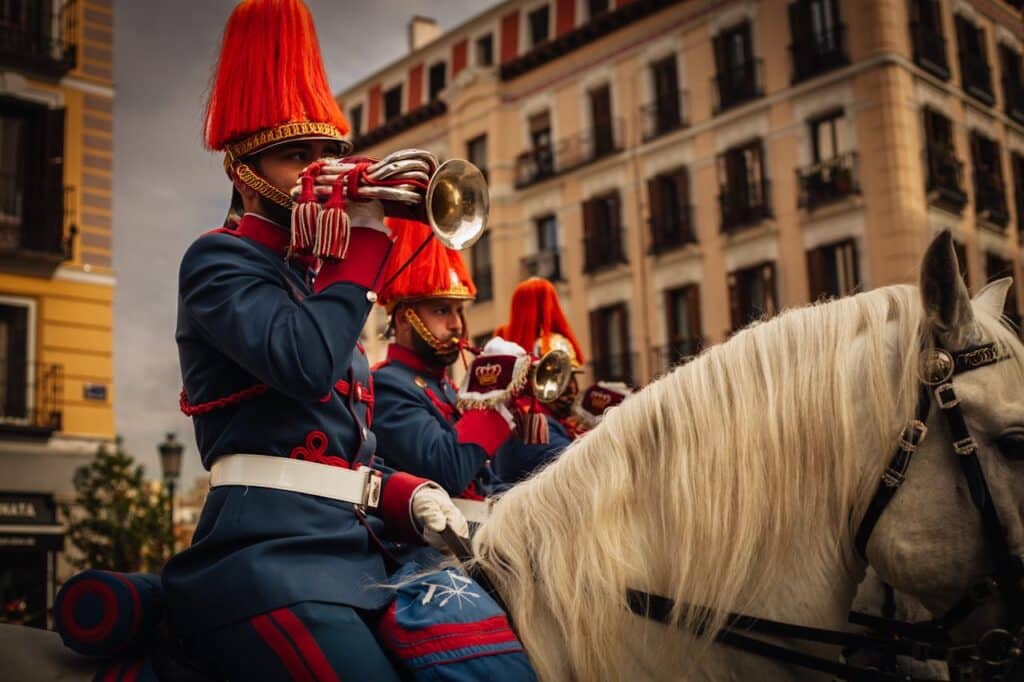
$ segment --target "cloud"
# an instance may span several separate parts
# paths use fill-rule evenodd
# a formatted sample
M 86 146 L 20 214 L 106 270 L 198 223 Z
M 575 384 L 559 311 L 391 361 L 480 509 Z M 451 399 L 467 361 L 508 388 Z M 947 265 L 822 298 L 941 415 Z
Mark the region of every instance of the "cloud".
M 176 431 L 187 444 L 182 484 L 186 487 L 202 472 L 189 421 L 176 409 L 181 382 L 174 339 L 177 299 L 177 270 L 181 255 L 196 236 L 222 222 L 230 191 L 218 156 L 204 151 L 201 138 L 203 109 L 223 27 L 236 2 L 223 0 L 137 0 L 115 3 L 115 155 L 114 264 L 118 280 L 115 301 L 115 403 L 117 426 L 129 451 L 146 465 L 151 475 L 159 476 L 156 446 L 166 431 Z M 377 0 L 371 3 L 306 0 L 316 20 L 326 69 L 334 90 L 338 92 L 402 56 L 406 50 L 406 23 L 412 15 L 434 16 L 446 30 L 496 4 L 495 0 Z

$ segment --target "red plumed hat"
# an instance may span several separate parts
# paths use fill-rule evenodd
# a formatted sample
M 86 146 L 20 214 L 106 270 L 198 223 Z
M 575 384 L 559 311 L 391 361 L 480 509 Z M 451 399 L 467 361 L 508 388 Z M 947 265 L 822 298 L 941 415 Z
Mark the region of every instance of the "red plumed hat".
M 585 360 L 580 345 L 567 320 L 560 304 L 557 292 L 553 284 L 549 280 L 538 278 L 530 278 L 520 283 L 513 292 L 508 323 L 502 329 L 504 338 L 518 344 L 529 351 L 536 349 L 541 356 L 553 349 L 561 349 L 569 354 L 574 366 L 580 367 Z
M 205 142 L 208 149 L 227 152 L 226 164 L 284 141 L 303 138 L 342 140 L 350 127 L 328 87 L 314 24 L 308 8 L 299 0 L 244 0 L 235 7 L 226 25 L 216 72 L 206 110 Z
M 386 284 L 378 294 L 377 301 L 391 312 L 398 303 L 431 298 L 474 299 L 476 295 L 476 288 L 458 251 L 447 248 L 433 236 L 430 227 L 421 222 L 392 218 L 385 221 L 396 236 L 394 246 L 380 278 Z M 424 241 L 429 240 L 426 245 L 403 270 L 399 271 L 413 256 Z

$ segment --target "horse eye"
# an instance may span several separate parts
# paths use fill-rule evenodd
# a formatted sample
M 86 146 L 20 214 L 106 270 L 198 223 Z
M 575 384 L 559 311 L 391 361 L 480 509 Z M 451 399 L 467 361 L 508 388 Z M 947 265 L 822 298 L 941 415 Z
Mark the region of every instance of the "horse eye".
M 996 442 L 1001 454 L 1006 458 L 1012 460 L 1024 460 L 1024 433 L 1015 432 L 1003 435 L 998 438 Z

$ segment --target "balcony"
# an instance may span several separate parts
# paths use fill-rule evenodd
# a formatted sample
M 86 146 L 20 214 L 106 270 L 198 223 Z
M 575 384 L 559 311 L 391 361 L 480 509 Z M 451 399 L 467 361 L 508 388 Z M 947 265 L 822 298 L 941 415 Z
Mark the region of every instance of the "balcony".
M 955 157 L 953 150 L 945 145 L 932 144 L 927 147 L 927 170 L 926 189 L 930 203 L 957 213 L 961 212 L 967 201 L 963 175 L 963 163 Z
M 994 104 L 995 100 L 992 86 L 991 69 L 984 55 L 980 55 L 968 52 L 961 52 L 959 56 L 962 86 L 965 92 L 981 102 L 990 106 Z
M 622 119 L 613 119 L 606 124 L 598 125 L 589 130 L 560 140 L 551 146 L 536 147 L 520 154 L 516 159 L 516 188 L 521 189 L 558 175 L 578 168 L 622 150 Z
M 532 277 L 538 277 L 554 282 L 563 281 L 561 270 L 561 250 L 542 250 L 534 254 L 522 258 L 520 262 L 521 279 L 526 279 Z
M 1024 124 L 1024 83 L 1017 80 L 1004 79 L 1003 84 L 1003 90 L 1005 102 L 1005 110 L 1007 115 L 1017 123 Z
M 763 60 L 755 59 L 747 62 L 735 65 L 727 71 L 721 72 L 712 78 L 715 92 L 714 114 L 718 114 L 757 98 L 763 96 Z
M 974 184 L 975 194 L 975 213 L 979 219 L 1003 229 L 1008 225 L 1009 217 L 1004 189 L 1000 178 L 989 173 L 975 171 L 975 180 Z
M 43 207 L 26 204 L 24 193 L 18 186 L 17 177 L 0 173 L 0 261 L 15 259 L 23 265 L 30 263 L 47 267 L 54 266 L 71 258 L 74 238 L 77 233 L 73 187 L 64 187 L 63 194 Z
M 22 21 L 12 20 L 0 24 L 0 66 L 23 70 L 51 78 L 60 78 L 77 65 L 77 46 L 74 41 L 78 14 L 77 0 L 66 0 L 55 14 L 53 2 L 21 4 L 23 17 Z
M 56 364 L 35 363 L 24 366 L 16 366 L 8 362 L 6 376 L 0 376 L 0 434 L 13 436 L 46 437 L 62 429 L 63 391 L 63 366 Z
M 950 73 L 946 50 L 946 42 L 941 33 L 931 25 L 916 22 L 910 24 L 914 60 L 919 66 L 941 80 L 950 80 Z
M 800 191 L 798 206 L 812 212 L 819 206 L 840 200 L 854 194 L 859 194 L 857 167 L 857 153 L 850 151 L 839 156 L 796 170 Z
M 773 217 L 770 199 L 770 181 L 765 179 L 758 183 L 746 184 L 731 188 L 723 188 L 719 195 L 719 200 L 721 215 L 721 232 L 730 233 L 754 226 L 765 220 Z
M 686 115 L 686 107 L 687 95 L 686 91 L 678 90 L 657 98 L 640 108 L 643 128 L 642 135 L 643 142 L 647 142 L 661 136 L 688 126 Z
M 610 267 L 628 262 L 622 244 L 624 229 L 616 227 L 595 230 L 592 234 L 586 236 L 584 240 L 584 270 L 585 274 L 591 274 Z
M 618 381 L 631 385 L 635 385 L 633 381 L 633 373 L 635 365 L 635 353 L 623 353 L 599 355 L 595 354 L 594 358 L 590 364 L 593 371 L 595 381 Z
M 810 78 L 849 64 L 849 59 L 844 45 L 846 26 L 841 24 L 821 34 L 808 36 L 794 41 L 790 46 L 790 50 L 794 69 L 792 80 L 794 84 Z
M 353 151 L 362 151 L 430 120 L 439 117 L 447 112 L 447 103 L 443 100 L 437 99 L 382 123 L 376 127 L 353 139 Z
M 656 255 L 697 242 L 696 235 L 692 225 L 692 206 L 688 204 L 680 208 L 679 214 L 662 216 L 652 216 L 649 220 L 651 238 L 650 253 Z
M 695 338 L 677 339 L 664 346 L 652 348 L 653 358 L 652 366 L 658 374 L 667 372 L 677 366 L 693 359 L 705 346 L 707 340 L 703 337 L 693 337 Z

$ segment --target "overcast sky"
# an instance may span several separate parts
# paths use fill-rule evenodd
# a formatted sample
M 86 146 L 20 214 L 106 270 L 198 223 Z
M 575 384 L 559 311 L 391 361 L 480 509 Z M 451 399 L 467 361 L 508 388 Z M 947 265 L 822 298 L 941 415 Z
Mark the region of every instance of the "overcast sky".
M 235 0 L 118 0 L 115 4 L 115 137 L 114 264 L 117 278 L 115 317 L 116 427 L 125 439 L 127 450 L 146 465 L 150 477 L 160 477 L 155 447 L 166 431 L 175 431 L 188 444 L 181 486 L 187 489 L 202 471 L 190 421 L 176 410 L 181 381 L 174 339 L 177 270 L 181 255 L 195 236 L 221 223 L 226 211 L 230 188 L 221 166 L 221 157 L 203 150 L 201 140 L 203 106 L 224 25 Z M 376 0 L 370 3 L 345 0 L 306 0 L 316 21 L 328 77 L 336 93 L 403 55 L 407 51 L 406 24 L 412 15 L 434 17 L 446 30 L 498 3 L 494 0 Z

